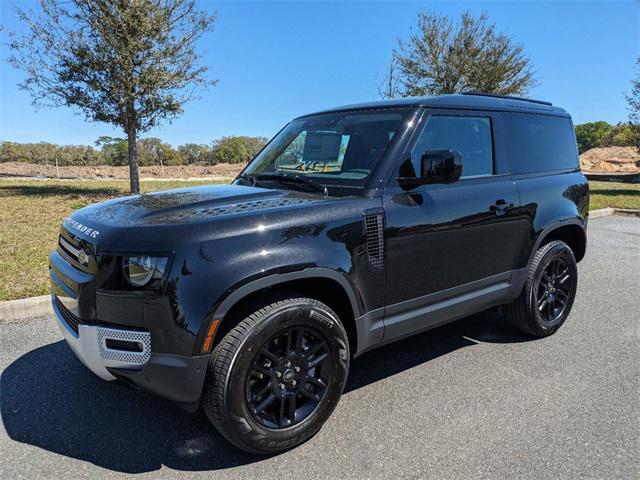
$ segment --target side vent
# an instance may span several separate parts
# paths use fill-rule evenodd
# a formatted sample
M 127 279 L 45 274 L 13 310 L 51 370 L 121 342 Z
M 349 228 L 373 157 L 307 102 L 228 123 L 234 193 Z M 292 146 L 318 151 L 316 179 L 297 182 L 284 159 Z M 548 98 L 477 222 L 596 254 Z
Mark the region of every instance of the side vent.
M 367 256 L 369 264 L 375 268 L 384 269 L 384 214 L 380 211 L 376 211 L 374 212 L 365 212 L 364 219 L 364 231 Z

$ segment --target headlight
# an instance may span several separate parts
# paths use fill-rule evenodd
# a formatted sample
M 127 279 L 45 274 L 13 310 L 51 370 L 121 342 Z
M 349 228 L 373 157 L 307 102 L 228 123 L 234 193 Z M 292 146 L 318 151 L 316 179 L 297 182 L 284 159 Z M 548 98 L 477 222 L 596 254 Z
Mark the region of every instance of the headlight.
M 123 257 L 123 270 L 125 278 L 133 287 L 143 287 L 150 283 L 153 279 L 161 279 L 164 273 L 167 262 L 167 257 L 137 256 L 131 256 L 129 257 Z

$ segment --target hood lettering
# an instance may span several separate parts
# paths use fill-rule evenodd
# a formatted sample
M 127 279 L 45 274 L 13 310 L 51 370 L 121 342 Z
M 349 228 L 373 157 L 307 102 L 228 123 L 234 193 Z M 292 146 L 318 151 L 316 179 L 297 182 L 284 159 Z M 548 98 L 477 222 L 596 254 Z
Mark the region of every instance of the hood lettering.
M 88 237 L 93 239 L 97 238 L 100 232 L 99 231 L 82 224 L 73 219 L 69 217 L 64 220 L 63 224 L 67 229 L 81 233 Z

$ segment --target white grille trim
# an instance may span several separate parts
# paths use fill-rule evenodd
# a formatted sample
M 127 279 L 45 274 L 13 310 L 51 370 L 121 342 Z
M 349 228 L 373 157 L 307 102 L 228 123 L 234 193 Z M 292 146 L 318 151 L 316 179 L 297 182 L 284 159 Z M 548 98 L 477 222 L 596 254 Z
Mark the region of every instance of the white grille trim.
M 55 314 L 53 318 L 68 345 L 81 362 L 96 375 L 106 381 L 112 381 L 117 379 L 106 368 L 142 369 L 150 359 L 151 353 L 151 337 L 149 332 L 145 332 L 102 327 L 94 325 L 79 324 L 77 333 L 72 329 L 63 317 L 57 307 L 54 294 L 52 296 L 52 306 Z M 106 339 L 140 342 L 143 351 L 133 352 L 106 348 Z
M 97 340 L 99 353 L 105 367 L 114 368 L 142 368 L 149 361 L 151 353 L 151 337 L 149 332 L 125 330 L 101 327 L 97 327 Z M 139 352 L 114 349 L 107 347 L 106 340 L 112 340 L 132 342 L 137 343 L 141 349 Z

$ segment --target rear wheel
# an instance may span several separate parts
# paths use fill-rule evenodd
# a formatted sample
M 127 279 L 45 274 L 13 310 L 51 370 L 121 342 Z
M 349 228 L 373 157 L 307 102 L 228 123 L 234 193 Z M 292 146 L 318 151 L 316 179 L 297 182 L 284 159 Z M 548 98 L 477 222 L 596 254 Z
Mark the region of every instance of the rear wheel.
M 314 299 L 289 295 L 280 295 L 255 304 L 253 313 L 244 319 L 225 336 L 215 348 L 209 366 L 203 397 L 203 407 L 208 417 L 219 432 L 238 447 L 253 453 L 274 453 L 289 449 L 304 442 L 316 433 L 331 414 L 340 397 L 346 381 L 350 358 L 347 335 L 336 314 L 326 305 Z
M 505 315 L 515 327 L 527 334 L 540 337 L 551 335 L 564 323 L 570 312 L 576 294 L 578 277 L 577 266 L 573 252 L 567 244 L 559 240 L 550 242 L 544 245 L 536 252 L 530 265 L 524 287 L 519 297 L 511 304 L 503 306 Z

